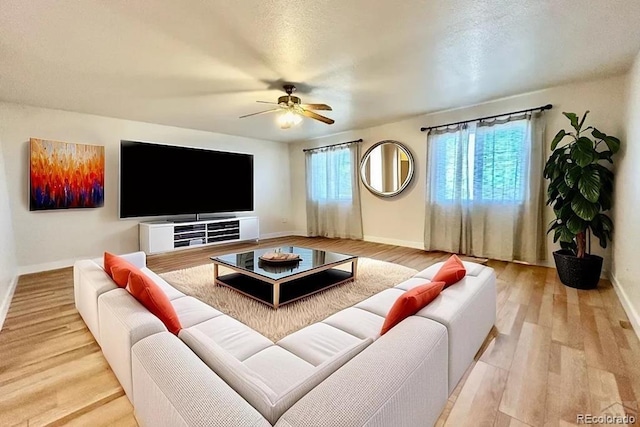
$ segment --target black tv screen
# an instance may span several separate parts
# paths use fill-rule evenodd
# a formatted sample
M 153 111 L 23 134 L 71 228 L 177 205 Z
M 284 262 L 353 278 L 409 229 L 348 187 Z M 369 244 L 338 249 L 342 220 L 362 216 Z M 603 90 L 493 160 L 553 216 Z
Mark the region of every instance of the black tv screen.
M 167 215 L 220 213 L 252 211 L 254 206 L 253 177 L 253 155 L 160 144 L 129 141 L 121 141 L 120 166 L 120 218 Z

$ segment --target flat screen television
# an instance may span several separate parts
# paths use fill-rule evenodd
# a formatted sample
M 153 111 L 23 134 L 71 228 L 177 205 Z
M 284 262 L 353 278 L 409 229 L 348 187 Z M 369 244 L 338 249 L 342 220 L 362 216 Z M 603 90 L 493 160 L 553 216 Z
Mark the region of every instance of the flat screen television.
M 252 211 L 254 207 L 253 155 L 143 142 L 121 141 L 120 154 L 120 218 L 152 216 L 222 213 Z

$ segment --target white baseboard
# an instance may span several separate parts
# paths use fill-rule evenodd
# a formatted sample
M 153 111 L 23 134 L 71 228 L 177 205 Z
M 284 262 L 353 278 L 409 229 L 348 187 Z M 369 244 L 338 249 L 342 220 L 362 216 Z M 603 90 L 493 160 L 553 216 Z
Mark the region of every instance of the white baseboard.
M 380 243 L 399 246 L 407 247 L 424 250 L 424 242 L 420 241 L 412 241 L 393 239 L 367 235 L 365 235 L 363 240 L 369 242 Z
M 264 234 L 260 235 L 260 239 L 268 239 L 272 238 L 285 237 L 295 235 L 300 235 L 293 231 L 284 231 L 282 232 L 277 232 Z
M 8 291 L 4 298 L 0 304 L 0 331 L 2 328 L 5 320 L 10 307 L 11 302 L 17 285 L 19 276 L 15 276 L 12 280 L 9 286 Z
M 633 305 L 630 300 L 624 288 L 613 273 L 610 274 L 610 279 L 621 303 L 626 313 L 635 332 L 640 340 L 640 315 L 637 310 Z
M 67 259 L 65 260 L 55 261 L 46 263 L 29 265 L 27 266 L 22 266 L 18 268 L 18 274 L 21 275 L 34 273 L 52 270 L 73 266 L 76 259 Z M 92 257 L 83 257 L 79 259 L 92 258 Z

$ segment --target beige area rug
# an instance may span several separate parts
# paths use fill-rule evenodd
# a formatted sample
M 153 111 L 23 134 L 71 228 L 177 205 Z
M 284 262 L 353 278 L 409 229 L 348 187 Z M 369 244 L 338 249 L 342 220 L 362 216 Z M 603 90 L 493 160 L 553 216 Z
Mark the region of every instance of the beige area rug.
M 343 309 L 351 306 L 383 290 L 394 286 L 416 274 L 417 270 L 391 263 L 359 257 L 357 279 L 283 306 L 276 310 L 226 287 L 213 285 L 213 264 L 209 264 L 187 269 L 160 274 L 166 281 L 185 294 L 195 297 L 252 328 L 275 342 L 288 335 L 309 325 L 317 322 Z M 218 274 L 223 275 L 231 271 L 221 266 Z M 343 269 L 351 268 L 348 263 Z

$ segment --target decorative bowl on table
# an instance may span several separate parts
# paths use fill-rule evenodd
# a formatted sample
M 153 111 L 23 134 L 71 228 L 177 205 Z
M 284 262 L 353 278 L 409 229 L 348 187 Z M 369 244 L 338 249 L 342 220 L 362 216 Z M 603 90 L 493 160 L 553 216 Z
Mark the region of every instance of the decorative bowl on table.
M 270 252 L 259 256 L 260 261 L 270 264 L 289 264 L 299 262 L 300 258 L 299 254 L 279 252 Z

